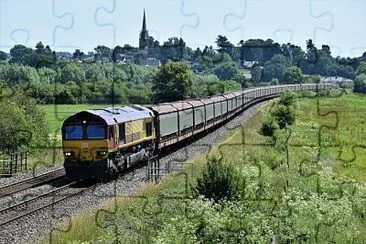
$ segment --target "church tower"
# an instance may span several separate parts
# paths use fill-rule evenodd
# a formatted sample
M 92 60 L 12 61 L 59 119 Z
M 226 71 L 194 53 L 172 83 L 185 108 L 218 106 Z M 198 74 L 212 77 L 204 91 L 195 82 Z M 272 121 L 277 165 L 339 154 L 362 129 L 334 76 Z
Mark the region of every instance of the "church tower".
M 148 47 L 148 38 L 149 38 L 147 29 L 146 28 L 146 22 L 145 9 L 143 15 L 143 20 L 142 29 L 140 33 L 139 44 L 139 49 L 142 50 L 146 50 Z

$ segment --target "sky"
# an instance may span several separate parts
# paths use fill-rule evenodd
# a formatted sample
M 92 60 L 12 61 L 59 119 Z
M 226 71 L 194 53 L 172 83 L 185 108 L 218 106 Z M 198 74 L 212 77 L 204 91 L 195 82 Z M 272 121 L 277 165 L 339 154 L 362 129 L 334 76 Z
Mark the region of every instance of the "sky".
M 219 34 L 227 37 L 232 43 L 236 44 L 241 40 L 257 38 L 266 39 L 270 38 L 282 44 L 290 42 L 305 48 L 306 39 L 312 39 L 316 46 L 320 48 L 322 44 L 328 44 L 331 48 L 332 56 L 353 57 L 361 56 L 366 50 L 366 0 L 188 0 L 55 0 L 0 0 L 0 50 L 7 51 L 16 44 L 22 44 L 34 48 L 37 42 L 42 41 L 44 45 L 49 45 L 52 50 L 73 52 L 77 47 L 85 52 L 92 51 L 97 45 L 104 45 L 112 48 L 117 45 L 130 44 L 137 47 L 139 35 L 142 25 L 143 8 L 146 10 L 147 26 L 150 35 L 162 44 L 170 37 L 182 37 L 188 45 L 193 48 L 209 45 L 216 47 L 215 40 Z

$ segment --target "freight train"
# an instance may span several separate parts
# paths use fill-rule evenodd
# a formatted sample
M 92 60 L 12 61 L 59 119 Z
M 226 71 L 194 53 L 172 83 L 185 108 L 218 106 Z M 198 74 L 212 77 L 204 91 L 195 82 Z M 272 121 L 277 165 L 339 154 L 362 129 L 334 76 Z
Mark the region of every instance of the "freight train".
M 125 170 L 135 164 L 146 161 L 159 154 L 163 150 L 195 136 L 211 130 L 216 127 L 226 122 L 253 104 L 279 96 L 283 90 L 302 91 L 318 91 L 333 87 L 333 85 L 328 83 L 320 84 L 304 84 L 271 86 L 249 89 L 206 98 L 157 104 L 147 107 L 136 105 L 97 109 L 82 111 L 71 116 L 65 120 L 62 126 L 62 144 L 65 161 L 64 166 L 67 175 L 75 179 L 87 179 L 92 178 L 101 179 L 110 177 Z

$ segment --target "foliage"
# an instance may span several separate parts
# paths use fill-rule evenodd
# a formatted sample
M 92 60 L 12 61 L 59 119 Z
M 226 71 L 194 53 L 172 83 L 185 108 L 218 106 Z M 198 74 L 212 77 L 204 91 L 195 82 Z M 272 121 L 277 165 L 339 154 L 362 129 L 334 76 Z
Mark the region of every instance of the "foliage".
M 279 80 L 276 78 L 272 78 L 270 82 L 270 85 L 279 85 Z
M 354 87 L 353 91 L 356 93 L 366 93 L 366 73 L 361 73 L 363 74 L 358 75 L 355 80 L 354 83 Z
M 233 200 L 238 198 L 238 181 L 237 176 L 235 170 L 231 166 L 227 164 L 221 159 L 214 158 L 208 161 L 207 169 L 203 172 L 201 177 L 197 179 L 197 185 L 196 190 L 198 195 L 202 195 L 206 198 L 210 199 L 217 203 L 225 199 Z
M 0 61 L 7 60 L 8 58 L 8 56 L 5 52 L 1 51 L 0 52 Z
M 357 76 L 358 75 L 362 74 L 366 74 L 366 62 L 360 62 L 360 64 L 356 71 Z
M 224 80 L 231 80 L 235 78 L 239 73 L 238 69 L 235 64 L 236 63 L 230 62 L 226 62 L 219 65 L 213 69 L 213 73 L 219 77 L 219 79 Z
M 296 94 L 290 90 L 286 90 L 282 92 L 279 101 L 278 99 L 278 104 L 286 106 L 296 106 Z
M 275 133 L 275 132 L 279 127 L 276 121 L 273 116 L 268 115 L 264 117 L 263 118 L 262 123 L 259 132 L 261 135 L 269 137 L 273 137 Z
M 251 70 L 251 73 L 252 81 L 257 84 L 261 82 L 263 77 L 263 67 L 262 67 L 258 65 L 254 65 Z
M 26 47 L 22 45 L 16 45 L 10 50 L 11 58 L 9 61 L 10 63 L 14 63 L 26 65 L 37 68 L 46 67 L 50 67 L 56 63 L 56 59 L 55 52 L 52 52 L 52 51 L 49 46 L 44 47 L 41 41 L 36 46 L 36 50 Z
M 284 76 L 283 81 L 284 84 L 296 84 L 300 83 L 301 84 L 303 80 L 302 72 L 301 69 L 295 66 L 291 66 L 291 67 L 286 68 L 284 72 Z
M 276 133 L 277 129 L 283 129 L 287 126 L 289 126 L 293 124 L 295 120 L 295 107 L 297 106 L 296 101 L 296 97 L 295 93 L 289 90 L 285 90 L 281 95 L 280 99 L 273 104 L 271 108 L 270 113 L 267 113 L 262 117 L 261 126 L 259 130 L 259 133 L 264 136 L 276 138 L 277 141 L 277 135 Z
M 110 48 L 103 45 L 99 45 L 94 49 L 95 51 L 95 56 L 94 54 L 95 59 L 100 60 L 107 59 L 109 62 L 112 58 L 112 50 Z
M 295 111 L 293 107 L 291 106 L 287 106 L 279 104 L 280 105 L 275 106 L 273 110 L 271 113 L 274 117 L 280 129 L 286 128 L 285 127 L 293 124 L 295 120 Z
M 284 74 L 286 68 L 290 67 L 290 61 L 285 56 L 278 54 L 274 56 L 273 56 L 270 61 L 266 62 L 264 66 L 264 74 L 263 78 L 266 82 L 267 81 L 271 80 L 272 78 L 276 78 L 282 83 L 281 81 L 283 80 Z
M 162 102 L 167 102 L 179 100 L 183 100 L 188 98 L 192 96 L 193 75 L 190 71 L 188 66 L 186 63 L 178 62 L 172 62 L 162 66 L 155 75 L 152 89 L 153 95 L 153 101 L 157 103 Z
M 98 241 L 102 243 L 122 242 L 127 243 L 363 243 L 366 237 L 365 226 L 366 182 L 366 172 L 364 168 L 365 154 L 360 151 L 356 160 L 345 166 L 343 162 L 337 158 L 339 154 L 339 148 L 324 147 L 320 150 L 316 143 L 320 126 L 329 122 L 329 116 L 317 116 L 318 99 L 304 98 L 298 100 L 300 104 L 299 117 L 291 129 L 293 135 L 289 139 L 286 131 L 282 131 L 280 142 L 289 141 L 281 147 L 291 149 L 284 152 L 256 133 L 260 128 L 260 116 L 253 117 L 242 127 L 234 132 L 218 147 L 211 148 L 210 155 L 222 157 L 225 164 L 233 168 L 240 183 L 237 189 L 241 199 L 227 200 L 216 203 L 209 199 L 190 194 L 196 187 L 196 178 L 202 178 L 201 169 L 207 162 L 206 152 L 194 159 L 188 170 L 179 175 L 165 177 L 159 184 L 149 184 L 136 194 L 141 197 L 133 198 L 119 197 L 116 212 L 116 202 L 112 201 L 109 206 L 113 216 L 105 216 L 103 229 L 95 225 L 95 212 L 74 219 L 70 231 L 57 233 L 52 240 L 56 243 L 77 243 Z M 338 111 L 340 130 L 331 130 L 323 131 L 322 139 L 326 145 L 354 145 L 365 140 L 365 133 L 361 133 L 365 122 L 365 97 L 361 95 L 348 94 L 340 97 L 321 97 L 321 104 L 333 111 Z M 354 156 L 351 150 L 343 153 L 350 157 Z M 245 133 L 246 145 L 241 142 Z M 66 220 L 64 227 L 70 226 Z M 48 234 L 45 239 L 50 239 Z M 298 147 L 290 145 L 302 145 Z M 204 166 L 203 172 L 207 171 Z
M 44 148 L 48 143 L 48 130 L 44 130 L 47 126 L 45 119 L 45 115 L 36 106 L 36 101 L 33 99 L 28 97 L 20 90 L 12 90 L 7 89 L 7 94 L 0 94 L 4 97 L 0 97 L 0 109 L 2 112 L 0 115 L 0 151 L 17 150 L 24 147 L 34 149 Z

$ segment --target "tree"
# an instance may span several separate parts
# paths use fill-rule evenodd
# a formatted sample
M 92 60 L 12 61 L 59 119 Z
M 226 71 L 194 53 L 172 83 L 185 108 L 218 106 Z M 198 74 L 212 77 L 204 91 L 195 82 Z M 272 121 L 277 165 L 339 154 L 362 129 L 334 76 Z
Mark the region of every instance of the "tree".
M 272 78 L 276 78 L 282 83 L 283 78 L 285 70 L 285 69 L 291 65 L 289 61 L 285 56 L 279 54 L 274 56 L 273 56 L 270 61 L 266 62 L 264 66 L 264 80 L 267 81 L 271 80 Z
M 300 83 L 301 85 L 303 78 L 301 69 L 295 66 L 291 66 L 291 67 L 286 68 L 284 74 L 283 83 L 286 84 L 296 84 Z
M 122 54 L 124 50 L 121 46 L 117 46 L 113 49 L 112 54 L 112 61 L 115 62 L 117 61 L 117 58 L 118 54 Z
M 112 56 L 112 50 L 110 48 L 103 45 L 98 45 L 95 49 L 94 47 L 95 53 L 95 59 L 98 60 L 103 60 L 101 59 L 106 58 L 110 60 L 112 58 L 111 54 Z
M 293 66 L 299 66 L 300 64 L 300 63 L 304 62 L 305 58 L 305 53 L 301 48 L 301 47 L 288 43 L 289 44 L 284 44 L 281 46 L 282 54 L 288 58 Z
M 356 93 L 366 93 L 366 74 L 361 74 L 359 75 L 355 78 L 354 87 L 353 91 Z
M 76 59 L 80 59 L 84 56 L 86 55 L 79 49 L 76 49 L 74 53 L 73 54 L 73 58 Z
M 167 60 L 178 61 L 184 60 L 188 60 L 188 58 L 186 44 L 182 38 L 175 37 L 171 37 L 165 42 L 161 48 L 162 56 L 163 61 L 166 62 Z
M 258 83 L 262 81 L 263 75 L 263 67 L 262 67 L 258 65 L 254 65 L 251 70 L 251 74 L 252 80 L 254 83 Z
M 44 148 L 49 142 L 47 126 L 44 113 L 41 112 L 37 106 L 35 100 L 28 97 L 20 90 L 15 90 L 12 96 L 5 99 L 0 97 L 0 110 L 2 111 L 0 114 L 0 151 L 5 152 L 9 150 L 18 150 L 23 147 L 30 147 L 35 149 L 40 148 Z
M 5 60 L 7 60 L 8 56 L 7 53 L 6 53 L 2 51 L 0 51 L 0 61 Z
M 202 195 L 206 198 L 210 199 L 217 203 L 225 199 L 230 200 L 234 200 L 240 198 L 238 187 L 239 184 L 238 177 L 235 172 L 233 167 L 225 163 L 220 159 L 212 158 L 214 159 L 209 160 L 207 167 L 200 178 L 197 179 L 197 185 L 196 190 L 198 195 Z
M 274 117 L 280 129 L 282 129 L 286 127 L 287 126 L 292 125 L 295 121 L 295 111 L 293 107 L 294 106 L 287 106 L 280 104 L 279 104 L 274 107 L 274 108 L 271 112 L 271 113 Z
M 81 84 L 85 79 L 85 74 L 84 72 L 77 64 L 68 62 L 63 62 L 58 64 L 59 71 L 58 74 L 58 82 L 65 84 L 66 83 L 70 81 L 73 81 L 77 83 L 77 84 Z
M 239 72 L 238 68 L 237 68 L 235 63 L 231 62 L 226 62 L 221 64 L 220 64 L 215 68 L 213 69 L 213 73 L 218 76 L 221 80 L 232 80 Z
M 189 69 L 188 65 L 186 63 L 178 62 L 170 62 L 160 67 L 153 79 L 153 85 L 152 89 L 154 102 L 158 103 L 161 102 L 168 102 L 187 99 L 192 95 L 193 75 Z
M 21 61 L 22 57 L 28 54 L 30 54 L 34 51 L 30 48 L 28 48 L 23 45 L 15 45 L 10 51 L 11 58 L 9 62 L 12 63 L 21 63 Z
M 265 116 L 262 120 L 262 124 L 261 127 L 259 131 L 260 134 L 264 136 L 270 137 L 274 136 L 275 131 L 279 128 L 279 127 L 276 121 L 273 116 L 267 115 L 269 116 Z
M 21 63 L 25 65 L 29 65 L 29 66 L 37 68 L 46 67 L 51 67 L 56 62 L 55 57 L 51 54 L 53 53 L 47 54 L 43 51 L 42 52 L 42 53 L 39 51 L 36 52 L 30 53 L 23 56 L 21 60 Z
M 316 63 L 318 60 L 318 51 L 311 39 L 310 39 L 306 41 L 307 52 L 306 56 L 307 62 L 314 63 Z
M 36 49 L 36 53 L 44 53 L 45 51 L 43 43 L 41 41 L 37 43 L 35 47 Z
M 366 62 L 360 62 L 359 66 L 356 71 L 357 76 L 358 75 L 362 74 L 366 74 Z
M 296 97 L 295 93 L 289 90 L 286 90 L 282 92 L 280 98 L 278 102 L 278 104 L 283 105 L 288 107 L 289 106 L 295 106 L 296 104 Z
M 218 48 L 218 52 L 224 52 L 230 55 L 231 55 L 233 50 L 234 46 L 233 44 L 229 42 L 226 36 L 219 35 L 216 40 L 215 43 L 217 44 Z

